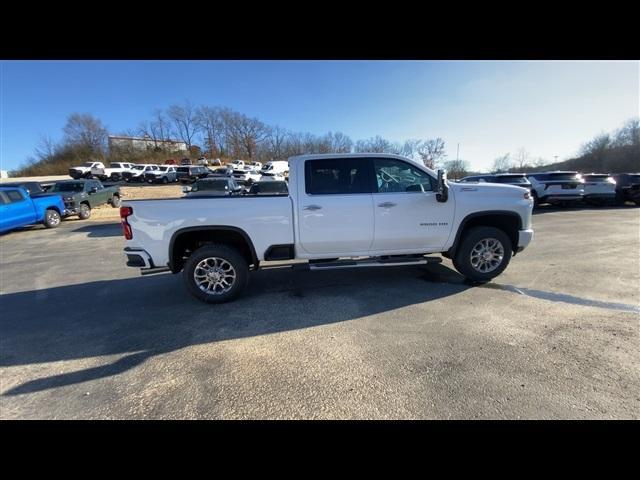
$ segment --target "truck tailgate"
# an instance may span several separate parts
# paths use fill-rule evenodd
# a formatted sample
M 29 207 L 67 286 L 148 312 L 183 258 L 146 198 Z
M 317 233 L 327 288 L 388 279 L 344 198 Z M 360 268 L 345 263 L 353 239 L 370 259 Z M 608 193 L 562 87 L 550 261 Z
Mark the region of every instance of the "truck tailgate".
M 132 215 L 128 217 L 128 223 L 132 226 L 133 238 L 127 241 L 127 247 L 144 249 L 152 258 L 156 266 L 168 265 L 171 240 L 174 234 L 182 229 L 194 227 L 212 227 L 219 226 L 234 227 L 243 230 L 252 242 L 259 260 L 263 260 L 265 251 L 273 245 L 293 244 L 292 200 L 289 196 L 257 197 L 246 197 L 192 198 L 186 197 L 178 199 L 150 200 L 130 200 L 122 204 L 133 209 Z

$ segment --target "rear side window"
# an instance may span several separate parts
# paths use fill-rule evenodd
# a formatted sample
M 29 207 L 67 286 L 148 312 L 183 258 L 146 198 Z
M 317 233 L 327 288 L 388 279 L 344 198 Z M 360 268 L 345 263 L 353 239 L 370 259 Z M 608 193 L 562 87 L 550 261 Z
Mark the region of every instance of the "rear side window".
M 7 190 L 6 193 L 10 203 L 22 201 L 24 198 L 21 192 L 17 190 Z
M 305 190 L 307 194 L 323 195 L 330 194 L 348 194 L 371 193 L 371 185 L 369 171 L 371 165 L 369 160 L 364 158 L 345 158 L 343 159 L 331 159 L 309 160 L 305 162 Z
M 0 205 L 2 205 L 10 203 L 8 198 L 6 194 L 5 193 L 0 191 Z

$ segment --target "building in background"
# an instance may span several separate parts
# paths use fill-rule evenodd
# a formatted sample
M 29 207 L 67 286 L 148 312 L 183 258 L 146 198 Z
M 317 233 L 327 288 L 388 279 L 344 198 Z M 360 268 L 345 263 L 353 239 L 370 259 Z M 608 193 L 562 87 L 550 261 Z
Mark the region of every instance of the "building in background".
M 170 152 L 188 152 L 187 144 L 185 142 L 177 140 L 164 140 L 154 139 L 149 136 L 142 137 L 120 136 L 109 135 L 108 140 L 109 150 L 111 151 L 120 149 L 125 150 L 162 150 Z

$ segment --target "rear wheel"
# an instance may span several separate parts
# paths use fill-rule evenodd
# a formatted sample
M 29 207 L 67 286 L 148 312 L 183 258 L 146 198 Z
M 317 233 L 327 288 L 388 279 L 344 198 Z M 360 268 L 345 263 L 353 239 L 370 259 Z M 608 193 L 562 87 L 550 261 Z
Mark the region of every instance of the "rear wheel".
M 55 228 L 60 224 L 61 220 L 61 216 L 57 211 L 52 209 L 48 209 L 45 213 L 45 217 L 43 223 L 46 228 Z
M 121 200 L 119 196 L 118 195 L 114 195 L 111 200 L 111 205 L 113 208 L 117 208 L 120 207 L 121 203 Z
M 91 215 L 91 209 L 89 205 L 84 203 L 80 205 L 79 216 L 80 219 L 88 219 Z
M 454 257 L 453 262 L 456 270 L 470 280 L 477 282 L 487 282 L 501 274 L 508 266 L 512 253 L 511 241 L 504 231 L 494 227 L 481 226 L 472 228 L 466 232 Z
M 162 183 L 165 184 L 169 183 L 168 176 L 167 178 L 166 176 L 162 178 Z
M 110 177 L 110 180 L 115 182 L 120 180 L 120 175 L 117 173 L 112 173 Z
M 227 245 L 215 244 L 202 247 L 193 252 L 185 262 L 183 277 L 189 292 L 200 300 L 209 303 L 223 303 L 237 298 L 247 286 L 249 274 L 248 261 L 235 249 Z

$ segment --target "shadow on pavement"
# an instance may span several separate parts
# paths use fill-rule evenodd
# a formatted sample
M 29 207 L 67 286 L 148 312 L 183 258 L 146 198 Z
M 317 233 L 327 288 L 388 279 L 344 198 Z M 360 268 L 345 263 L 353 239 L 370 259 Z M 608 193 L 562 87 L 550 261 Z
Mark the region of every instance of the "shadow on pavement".
M 182 278 L 169 274 L 120 280 L 112 280 L 1 295 L 0 300 L 0 333 L 2 340 L 0 363 L 2 367 L 88 358 L 106 355 L 126 355 L 111 364 L 29 381 L 8 391 L 4 395 L 24 394 L 107 377 L 124 372 L 151 357 L 192 345 L 263 335 L 347 321 L 416 304 L 427 302 L 458 294 L 471 287 L 459 281 L 462 277 L 442 264 L 425 267 L 391 267 L 376 269 L 337 270 L 329 272 L 309 272 L 278 269 L 254 272 L 247 293 L 234 302 L 220 305 L 207 305 L 191 297 L 183 286 Z M 436 278 L 454 280 L 449 283 L 424 284 L 424 275 L 432 275 Z
M 81 227 L 74 229 L 73 232 L 88 233 L 87 237 L 93 238 L 112 237 L 123 236 L 122 227 L 119 222 L 116 221 L 112 223 L 87 223 Z

